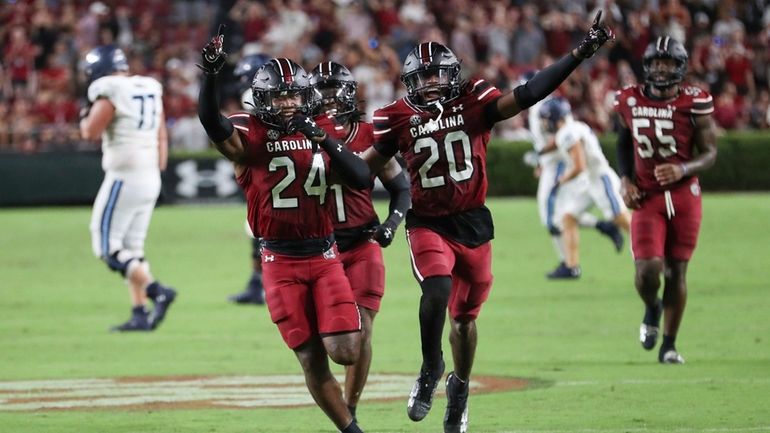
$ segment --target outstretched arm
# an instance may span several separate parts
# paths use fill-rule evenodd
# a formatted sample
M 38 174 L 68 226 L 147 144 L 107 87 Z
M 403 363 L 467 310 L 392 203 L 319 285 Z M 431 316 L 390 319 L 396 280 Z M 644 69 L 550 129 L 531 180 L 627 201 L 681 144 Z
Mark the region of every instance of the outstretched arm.
M 220 33 L 212 39 L 202 50 L 202 64 L 198 65 L 204 72 L 203 79 L 200 90 L 198 104 L 198 116 L 210 139 L 222 155 L 235 163 L 236 167 L 236 176 L 240 175 L 241 170 L 239 166 L 245 156 L 245 149 L 239 135 L 235 130 L 231 121 L 222 115 L 219 110 L 219 101 L 217 95 L 217 76 L 227 57 L 222 48 L 223 37 Z
M 591 57 L 606 41 L 614 39 L 614 35 L 610 29 L 599 24 L 602 13 L 601 9 L 597 14 L 592 26 L 582 42 L 568 54 L 549 66 L 540 71 L 524 84 L 516 87 L 512 92 L 506 93 L 486 107 L 487 117 L 493 123 L 513 117 L 524 109 L 528 108 L 544 98 L 555 90 L 583 60 Z

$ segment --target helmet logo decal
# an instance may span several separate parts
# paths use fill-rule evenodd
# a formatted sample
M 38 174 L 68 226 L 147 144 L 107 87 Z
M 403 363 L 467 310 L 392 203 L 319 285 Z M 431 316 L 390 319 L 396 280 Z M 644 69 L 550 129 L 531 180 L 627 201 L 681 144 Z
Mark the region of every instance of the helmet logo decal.
M 432 42 L 427 42 L 429 43 L 424 43 L 420 44 L 419 49 L 421 63 L 428 64 L 432 62 L 433 52 Z
M 277 65 L 283 81 L 285 83 L 289 83 L 293 82 L 294 70 L 289 60 L 285 58 L 276 58 L 275 61 Z

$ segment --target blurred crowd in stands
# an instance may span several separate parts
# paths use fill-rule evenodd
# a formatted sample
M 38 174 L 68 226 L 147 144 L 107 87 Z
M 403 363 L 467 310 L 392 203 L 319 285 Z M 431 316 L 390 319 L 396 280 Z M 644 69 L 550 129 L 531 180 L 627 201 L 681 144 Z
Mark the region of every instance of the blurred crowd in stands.
M 223 22 L 229 64 L 222 74 L 229 75 L 240 56 L 254 53 L 290 57 L 309 70 L 323 60 L 335 60 L 349 67 L 358 81 L 362 108 L 370 116 L 374 109 L 402 96 L 405 91 L 399 80 L 402 61 L 413 46 L 426 39 L 446 43 L 462 59 L 464 74 L 485 77 L 504 90 L 517 86 L 523 74 L 543 67 L 571 49 L 588 28 L 598 8 L 604 9 L 604 19 L 617 35 L 616 43 L 573 73 L 559 90 L 572 102 L 576 115 L 602 133 L 613 129 L 612 102 L 615 90 L 641 79 L 641 56 L 648 43 L 664 33 L 684 42 L 690 54 L 688 81 L 715 94 L 715 119 L 722 129 L 768 129 L 770 120 L 770 1 L 764 0 L 552 0 L 547 2 L 518 0 L 122 0 L 82 1 L 62 0 L 2 0 L 0 11 L 0 152 L 32 153 L 55 150 L 94 150 L 99 144 L 78 139 L 78 112 L 85 102 L 86 85 L 82 71 L 83 54 L 99 44 L 117 44 L 128 53 L 132 73 L 156 76 L 164 85 L 164 99 L 172 149 L 201 150 L 210 145 L 195 115 L 200 71 L 195 67 L 201 48 Z M 527 139 L 526 116 L 517 116 L 497 126 L 496 135 L 510 139 Z M 239 96 L 234 84 L 222 87 L 225 111 L 239 110 Z

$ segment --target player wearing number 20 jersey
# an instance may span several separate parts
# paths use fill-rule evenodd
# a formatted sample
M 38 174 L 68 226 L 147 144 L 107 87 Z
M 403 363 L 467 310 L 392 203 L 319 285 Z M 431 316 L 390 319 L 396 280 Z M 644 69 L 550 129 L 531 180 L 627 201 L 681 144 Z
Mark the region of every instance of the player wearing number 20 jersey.
M 475 320 L 491 289 L 491 243 L 493 228 L 490 212 L 484 205 L 487 191 L 486 156 L 491 129 L 496 122 L 512 117 L 548 95 L 586 58 L 590 57 L 613 33 L 599 25 L 600 12 L 586 38 L 579 47 L 533 76 L 529 81 L 504 94 L 482 78 L 462 82 L 460 61 L 450 49 L 440 43 L 426 42 L 417 45 L 406 57 L 400 78 L 407 88 L 407 96 L 374 112 L 375 146 L 362 155 L 374 171 L 399 151 L 406 162 L 411 181 L 412 207 L 406 218 L 407 236 L 413 270 L 422 290 L 419 313 L 423 364 L 408 399 L 407 412 L 410 419 L 420 421 L 429 413 L 438 381 L 443 375 L 445 365 L 441 348 L 442 332 L 448 306 L 452 324 L 450 334 L 454 367 L 447 380 L 447 408 L 444 419 L 444 432 L 466 431 L 468 422 L 468 385 L 477 342 Z

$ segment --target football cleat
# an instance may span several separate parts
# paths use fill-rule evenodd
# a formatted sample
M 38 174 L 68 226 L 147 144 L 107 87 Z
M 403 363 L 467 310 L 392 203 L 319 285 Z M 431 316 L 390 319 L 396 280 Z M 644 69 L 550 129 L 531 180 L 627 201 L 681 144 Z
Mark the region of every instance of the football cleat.
M 563 261 L 555 270 L 550 273 L 546 275 L 548 279 L 577 279 L 581 276 L 582 272 L 579 266 L 572 268 L 568 267 Z
M 617 225 L 611 222 L 605 221 L 601 221 L 596 224 L 597 230 L 602 234 L 610 238 L 614 245 L 617 252 L 621 252 L 624 242 L 624 238 L 620 230 Z
M 161 286 L 158 296 L 154 299 L 154 307 L 152 311 L 149 315 L 148 321 L 152 330 L 156 329 L 164 319 L 167 312 L 177 295 L 176 291 L 173 289 Z
M 658 299 L 654 308 L 646 307 L 642 323 L 640 324 L 639 337 L 642 347 L 646 350 L 652 350 L 655 346 L 660 333 L 659 327 L 662 310 L 662 301 Z
M 264 291 L 261 280 L 258 274 L 254 272 L 251 277 L 246 288 L 242 292 L 228 297 L 228 301 L 238 304 L 254 304 L 261 305 L 265 304 Z
M 674 349 L 669 349 L 661 354 L 659 358 L 659 362 L 665 364 L 684 364 L 685 362 L 684 358 Z
M 469 394 L 469 382 L 464 383 L 456 377 L 453 372 L 447 376 L 446 386 L 447 404 L 444 421 L 444 433 L 466 433 L 468 425 L 468 406 L 467 402 Z
M 137 314 L 132 316 L 129 320 L 122 324 L 115 326 L 111 328 L 111 332 L 131 332 L 135 331 L 144 332 L 153 331 L 148 321 L 147 315 L 145 314 L 139 315 Z
M 410 393 L 408 401 L 407 411 L 409 418 L 413 421 L 420 421 L 426 417 L 432 406 L 433 398 L 440 380 L 444 374 L 445 365 L 442 359 L 441 364 L 440 371 L 435 374 L 429 370 L 423 367 Z
M 645 324 L 646 323 L 641 323 L 639 331 L 639 336 L 642 347 L 646 350 L 651 350 L 655 347 L 659 333 L 659 327 Z

